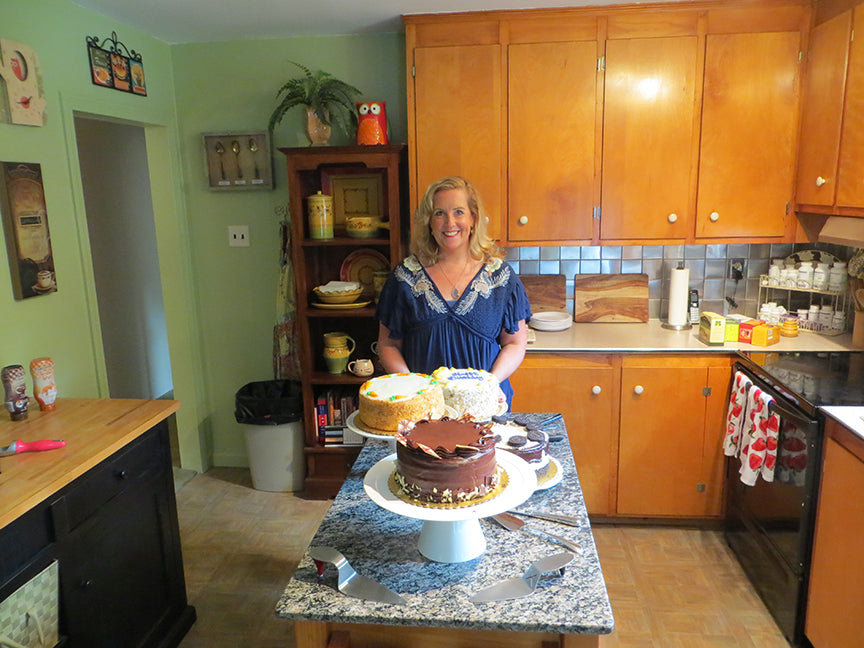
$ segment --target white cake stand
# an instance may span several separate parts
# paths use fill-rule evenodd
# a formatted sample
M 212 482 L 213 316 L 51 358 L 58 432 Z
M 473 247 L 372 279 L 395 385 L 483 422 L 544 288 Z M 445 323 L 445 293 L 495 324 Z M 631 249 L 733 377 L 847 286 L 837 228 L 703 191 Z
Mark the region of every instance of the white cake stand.
M 396 446 L 395 433 L 391 434 L 373 432 L 360 426 L 357 420 L 358 411 L 354 411 L 349 416 L 346 422 L 346 426 L 352 431 L 361 436 L 368 438 L 387 441 L 390 451 L 396 451 Z M 445 415 L 454 418 L 457 413 L 452 408 L 445 406 Z
M 475 505 L 449 509 L 422 507 L 402 500 L 391 491 L 388 483 L 391 474 L 395 468 L 396 455 L 392 454 L 376 463 L 366 474 L 364 480 L 365 491 L 373 502 L 385 509 L 403 516 L 424 521 L 418 542 L 419 552 L 431 560 L 444 563 L 456 563 L 470 560 L 484 554 L 486 542 L 479 520 L 508 510 L 521 504 L 531 496 L 538 485 L 535 470 L 522 459 L 509 453 L 496 453 L 498 465 L 507 472 L 508 482 L 504 489 L 495 497 Z

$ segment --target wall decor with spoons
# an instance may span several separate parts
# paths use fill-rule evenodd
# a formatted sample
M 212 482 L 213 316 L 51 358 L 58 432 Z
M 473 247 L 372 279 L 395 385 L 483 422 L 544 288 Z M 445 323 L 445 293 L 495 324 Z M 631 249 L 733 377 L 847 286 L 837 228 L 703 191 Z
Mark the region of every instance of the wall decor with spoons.
M 205 133 L 203 138 L 205 157 L 205 168 L 209 189 L 219 191 L 272 189 L 274 184 L 269 133 L 265 131 Z

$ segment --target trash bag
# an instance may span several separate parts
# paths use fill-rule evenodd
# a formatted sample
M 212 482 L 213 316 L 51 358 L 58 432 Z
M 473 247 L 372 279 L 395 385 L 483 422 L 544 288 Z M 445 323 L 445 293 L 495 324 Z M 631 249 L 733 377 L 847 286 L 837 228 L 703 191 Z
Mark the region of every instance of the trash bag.
M 238 423 L 256 425 L 281 425 L 301 420 L 303 415 L 301 385 L 299 381 L 287 380 L 271 380 L 247 383 L 236 392 L 235 399 L 235 418 Z

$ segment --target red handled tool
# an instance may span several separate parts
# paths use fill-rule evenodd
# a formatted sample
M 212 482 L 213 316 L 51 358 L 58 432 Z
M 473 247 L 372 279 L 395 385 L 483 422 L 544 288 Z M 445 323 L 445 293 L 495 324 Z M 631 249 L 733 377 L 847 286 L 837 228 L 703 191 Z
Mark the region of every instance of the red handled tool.
M 61 440 L 39 440 L 31 442 L 25 442 L 20 439 L 5 447 L 0 447 L 0 456 L 5 456 L 12 455 L 24 452 L 36 452 L 65 447 L 66 442 Z

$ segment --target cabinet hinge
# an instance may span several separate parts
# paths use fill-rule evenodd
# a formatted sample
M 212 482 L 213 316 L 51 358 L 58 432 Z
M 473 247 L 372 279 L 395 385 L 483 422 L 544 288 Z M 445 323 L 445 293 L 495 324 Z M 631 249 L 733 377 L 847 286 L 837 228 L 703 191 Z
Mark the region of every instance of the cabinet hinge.
M 711 395 L 712 389 L 711 387 L 703 387 L 702 391 L 702 395 L 705 397 L 709 397 Z
M 788 202 L 786 202 L 785 211 L 786 215 L 789 215 L 790 211 L 790 203 Z
M 601 208 L 599 205 L 593 207 L 593 219 L 598 220 L 602 219 L 601 218 Z
M 598 72 L 605 71 L 605 56 L 601 56 L 603 57 L 598 57 L 597 62 L 597 70 Z

